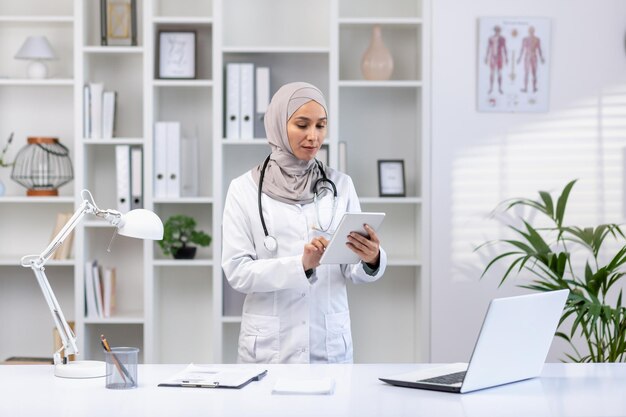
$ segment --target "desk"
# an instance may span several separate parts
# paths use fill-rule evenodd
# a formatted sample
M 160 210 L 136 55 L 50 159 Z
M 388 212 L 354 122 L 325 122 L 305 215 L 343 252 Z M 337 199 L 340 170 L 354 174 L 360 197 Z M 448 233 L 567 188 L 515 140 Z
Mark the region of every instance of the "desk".
M 186 416 L 272 416 L 360 416 L 465 416 L 469 417 L 510 416 L 626 416 L 626 364 L 546 364 L 540 378 L 462 395 L 419 390 L 391 386 L 379 381 L 377 377 L 404 372 L 433 365 L 425 364 L 289 365 L 267 365 L 268 375 L 259 382 L 254 382 L 240 390 L 156 387 L 157 383 L 184 369 L 184 365 L 140 365 L 138 370 L 139 388 L 125 391 L 106 390 L 103 378 L 87 380 L 73 380 L 54 377 L 51 365 L 0 366 L 0 416 L 72 416 L 133 417 Z M 272 395 L 271 391 L 277 377 L 304 378 L 333 377 L 336 382 L 335 394 L 329 396 L 300 396 Z

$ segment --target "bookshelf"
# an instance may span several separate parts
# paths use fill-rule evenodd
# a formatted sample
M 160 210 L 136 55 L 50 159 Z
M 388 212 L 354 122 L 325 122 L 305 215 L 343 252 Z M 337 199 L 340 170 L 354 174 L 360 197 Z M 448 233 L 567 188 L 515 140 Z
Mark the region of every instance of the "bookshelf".
M 209 248 L 200 248 L 194 260 L 175 260 L 164 256 L 156 243 L 116 237 L 111 254 L 106 252 L 113 230 L 95 219 L 84 222 L 75 232 L 73 258 L 50 262 L 47 272 L 66 316 L 75 322 L 84 359 L 101 359 L 98 337 L 103 332 L 113 344 L 139 347 L 143 363 L 234 362 L 243 296 L 230 289 L 221 271 L 221 215 L 229 182 L 258 163 L 270 152 L 265 138 L 241 141 L 224 139 L 223 119 L 224 67 L 228 62 L 249 62 L 271 68 L 271 94 L 283 83 L 301 80 L 316 84 L 327 96 L 331 120 L 328 138 L 330 164 L 337 167 L 339 141 L 347 143 L 347 172 L 352 176 L 364 210 L 388 212 L 381 237 L 390 259 L 386 277 L 374 284 L 349 287 L 356 362 L 408 362 L 428 359 L 429 286 L 428 245 L 429 160 L 428 129 L 429 78 L 428 1 L 392 0 L 385 2 L 349 0 L 310 2 L 303 0 L 259 0 L 138 0 L 138 46 L 122 47 L 99 45 L 99 0 L 60 0 L 53 5 L 41 0 L 0 5 L 0 41 L 4 55 L 0 65 L 0 121 L 0 141 L 12 131 L 17 133 L 10 155 L 14 155 L 37 118 L 36 131 L 57 135 L 70 150 L 76 178 L 56 198 L 28 199 L 21 188 L 10 180 L 8 169 L 0 169 L 0 178 L 8 189 L 0 199 L 0 215 L 16 220 L 2 226 L 0 241 L 0 314 L 18 314 L 32 323 L 32 335 L 0 342 L 0 357 L 50 355 L 52 323 L 31 271 L 19 266 L 19 257 L 40 251 L 48 243 L 57 212 L 73 211 L 79 203 L 79 190 L 89 188 L 100 207 L 115 208 L 115 145 L 142 145 L 144 157 L 144 207 L 155 211 L 164 221 L 172 214 L 190 214 L 214 240 Z M 153 194 L 153 126 L 156 121 L 181 121 L 181 135 L 197 137 L 200 157 L 198 197 L 155 198 Z M 157 79 L 156 49 L 160 30 L 194 30 L 197 37 L 197 78 L 188 80 Z M 83 85 L 97 81 L 118 92 L 115 139 L 83 139 L 82 113 Z M 84 314 L 84 264 L 92 258 L 117 269 L 118 313 L 107 319 L 87 319 Z M 54 77 L 47 80 L 25 80 L 25 64 L 11 58 L 26 35 L 34 33 L 47 35 L 61 59 L 49 64 Z M 395 71 L 390 81 L 364 81 L 360 74 L 360 56 L 369 43 L 371 27 L 381 25 L 385 42 L 394 55 Z M 407 198 L 378 198 L 376 159 L 405 159 Z M 369 342 L 372 332 L 387 340 L 385 349 Z M 1 334 L 14 334 L 13 324 L 0 324 Z M 29 234 L 21 233 L 23 223 L 29 223 Z M 281 21 L 281 25 L 268 25 L 267 21 Z

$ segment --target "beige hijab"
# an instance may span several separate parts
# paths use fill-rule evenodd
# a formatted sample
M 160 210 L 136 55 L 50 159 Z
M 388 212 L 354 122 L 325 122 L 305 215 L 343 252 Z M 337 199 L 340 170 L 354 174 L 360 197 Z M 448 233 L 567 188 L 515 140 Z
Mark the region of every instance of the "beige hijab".
M 322 177 L 320 171 L 316 166 L 315 160 L 303 161 L 296 158 L 288 141 L 287 128 L 287 123 L 291 116 L 303 105 L 310 101 L 314 101 L 320 104 L 328 115 L 327 107 L 323 95 L 319 89 L 310 84 L 302 82 L 294 82 L 282 86 L 274 95 L 269 105 L 264 118 L 265 128 L 269 144 L 272 150 L 265 174 L 262 186 L 262 191 L 271 197 L 282 202 L 290 204 L 307 204 L 313 201 L 313 187 L 317 179 Z M 263 164 L 261 164 L 251 170 L 255 182 L 258 186 Z

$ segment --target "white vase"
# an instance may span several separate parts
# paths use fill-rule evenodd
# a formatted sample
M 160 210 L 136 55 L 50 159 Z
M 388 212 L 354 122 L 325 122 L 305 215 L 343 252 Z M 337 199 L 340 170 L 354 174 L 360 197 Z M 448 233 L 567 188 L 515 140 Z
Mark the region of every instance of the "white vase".
M 4 184 L 0 178 L 0 196 L 4 196 L 6 189 Z
M 394 67 L 393 58 L 390 52 L 384 43 L 382 37 L 381 29 L 379 25 L 375 25 L 373 28 L 370 44 L 362 57 L 361 68 L 363 76 L 366 80 L 388 80 L 391 76 Z

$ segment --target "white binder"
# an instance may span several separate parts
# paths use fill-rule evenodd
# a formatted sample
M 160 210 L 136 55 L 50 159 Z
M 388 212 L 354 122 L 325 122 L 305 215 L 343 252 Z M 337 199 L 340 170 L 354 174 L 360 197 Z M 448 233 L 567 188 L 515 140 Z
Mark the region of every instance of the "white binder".
M 83 91 L 83 138 L 91 138 L 91 98 L 90 89 L 89 85 L 85 85 Z
M 116 98 L 116 91 L 104 91 L 102 99 L 102 138 L 109 139 L 114 136 L 115 110 Z
M 143 148 L 140 146 L 132 146 L 130 149 L 130 186 L 131 200 L 130 204 L 131 210 L 139 208 L 143 208 Z
M 154 132 L 154 176 L 153 180 L 154 186 L 154 198 L 162 198 L 167 197 L 167 184 L 166 180 L 167 164 L 167 122 L 156 122 Z
M 116 171 L 117 193 L 117 203 L 118 211 L 125 213 L 130 211 L 130 166 L 129 153 L 130 155 L 129 145 L 118 145 L 115 147 L 116 155 Z
M 167 171 L 166 175 L 167 189 L 167 197 L 172 198 L 180 197 L 180 133 L 180 122 L 167 122 Z
M 198 157 L 199 153 L 198 146 L 198 141 L 196 137 L 191 137 L 187 138 L 181 138 L 181 196 L 186 197 L 194 197 L 198 196 L 198 182 L 199 178 L 198 165 Z
M 254 138 L 266 138 L 266 134 L 264 124 L 264 117 L 270 101 L 270 71 L 269 67 L 256 67 L 255 90 L 256 95 L 255 104 L 254 133 Z
M 252 139 L 254 136 L 254 84 L 255 77 L 254 64 L 250 63 L 242 63 L 240 66 L 240 119 L 240 139 Z
M 240 139 L 240 63 L 228 63 L 226 67 L 226 115 L 225 128 L 226 138 L 231 139 Z
M 102 83 L 90 83 L 89 86 L 90 90 L 91 118 L 91 133 L 90 137 L 99 139 L 102 138 L 102 107 L 103 85 Z

